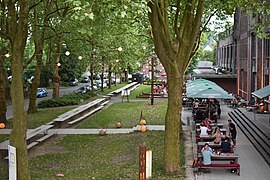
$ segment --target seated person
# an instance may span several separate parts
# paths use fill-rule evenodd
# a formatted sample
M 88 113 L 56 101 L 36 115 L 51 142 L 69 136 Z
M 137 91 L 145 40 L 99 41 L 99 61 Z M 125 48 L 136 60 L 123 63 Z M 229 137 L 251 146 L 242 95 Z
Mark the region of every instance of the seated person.
M 211 160 L 212 152 L 213 152 L 211 148 L 210 148 L 208 143 L 206 143 L 202 149 L 201 151 L 203 159 L 203 164 L 206 165 L 210 165 L 212 164 Z M 210 170 L 209 169 L 205 169 L 205 173 L 206 172 L 210 173 Z
M 208 130 L 209 130 L 203 123 L 200 127 L 200 135 L 208 135 Z
M 209 129 L 211 129 L 210 123 L 211 125 L 212 123 L 212 122 L 210 118 L 206 118 L 203 122 L 205 126 Z
M 231 143 L 229 142 L 229 138 L 227 137 L 225 137 L 225 140 L 221 142 L 221 152 L 223 153 L 227 153 L 231 152 Z
M 199 100 L 197 99 L 195 99 L 194 103 L 193 101 L 193 106 L 194 108 L 198 108 L 199 106 Z
M 219 127 L 216 127 L 214 131 L 212 133 L 213 137 L 214 135 L 215 137 L 214 143 L 219 144 L 221 141 L 221 132 Z

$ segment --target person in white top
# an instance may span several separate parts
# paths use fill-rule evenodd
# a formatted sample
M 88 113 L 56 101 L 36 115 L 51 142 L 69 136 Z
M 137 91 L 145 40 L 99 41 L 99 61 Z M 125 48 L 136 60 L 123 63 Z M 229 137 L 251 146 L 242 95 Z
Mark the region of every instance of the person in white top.
M 201 125 L 200 128 L 200 135 L 208 135 L 208 129 L 205 125 Z

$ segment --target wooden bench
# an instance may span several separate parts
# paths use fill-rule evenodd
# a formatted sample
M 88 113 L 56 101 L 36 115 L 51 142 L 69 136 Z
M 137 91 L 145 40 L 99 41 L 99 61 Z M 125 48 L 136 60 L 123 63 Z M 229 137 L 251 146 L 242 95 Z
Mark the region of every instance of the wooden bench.
M 32 132 L 28 133 L 27 132 L 26 140 L 29 140 L 35 136 L 39 134 L 47 134 L 48 130 L 54 126 L 52 125 L 41 125 L 41 126 L 33 130 Z
M 79 118 L 72 121 L 68 122 L 69 125 L 72 125 L 86 118 L 96 112 L 104 107 L 105 106 L 100 106 L 98 107 L 84 115 Z
M 33 147 L 38 144 L 40 143 L 38 142 L 33 142 L 27 145 L 27 149 L 29 149 Z
M 133 82 L 123 87 L 111 92 L 112 93 L 108 94 L 110 96 L 121 93 L 123 90 L 126 90 L 133 87 L 134 86 L 138 84 L 137 82 Z
M 110 101 L 106 101 L 102 103 L 99 105 L 103 106 L 107 105 Z
M 198 163 L 193 166 L 200 168 L 198 169 L 205 168 L 236 168 L 236 173 L 239 177 L 240 175 L 240 164 L 236 163 L 230 164 L 217 164 L 205 165 L 202 163 Z
M 97 99 L 93 101 L 88 103 L 88 104 L 81 106 L 70 111 L 59 116 L 55 119 L 54 118 L 54 122 L 59 123 L 61 123 L 69 120 L 73 118 L 74 116 L 84 112 L 85 111 L 86 111 L 91 108 L 98 105 L 100 103 L 107 99 L 105 98 L 100 98 L 102 99 Z
M 41 143 L 42 142 L 56 134 L 58 131 L 54 131 L 53 133 L 49 133 L 42 137 L 36 140 L 35 142 Z
M 48 130 L 54 126 L 52 125 L 43 125 L 39 127 L 30 132 L 27 132 L 26 136 L 26 140 L 28 144 L 29 143 L 27 146 L 28 149 L 34 146 L 35 145 L 37 144 L 35 143 L 30 143 L 31 140 L 38 135 L 43 134 L 43 135 L 47 135 L 48 134 Z M 7 140 L 1 143 L 0 144 L 0 150 L 5 151 L 7 151 L 8 150 L 9 140 Z

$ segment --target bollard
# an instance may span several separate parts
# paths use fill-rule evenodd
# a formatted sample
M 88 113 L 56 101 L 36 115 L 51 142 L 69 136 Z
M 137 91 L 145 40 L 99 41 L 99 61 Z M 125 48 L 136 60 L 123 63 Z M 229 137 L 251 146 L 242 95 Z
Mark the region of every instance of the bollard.
M 146 147 L 144 146 L 140 146 L 139 149 L 139 180 L 146 180 Z
M 195 121 L 193 121 L 191 122 L 192 130 L 193 131 L 195 131 Z
M 190 126 L 190 117 L 187 117 L 187 125 Z

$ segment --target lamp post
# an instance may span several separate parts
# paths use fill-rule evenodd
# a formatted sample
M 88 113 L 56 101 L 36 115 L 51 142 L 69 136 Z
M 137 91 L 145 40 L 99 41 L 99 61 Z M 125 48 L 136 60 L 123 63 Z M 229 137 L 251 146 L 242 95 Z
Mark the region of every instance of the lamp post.
M 154 103 L 154 91 L 153 93 L 154 87 L 154 59 L 156 56 L 155 52 L 153 52 L 151 58 L 151 99 L 150 97 L 151 101 L 151 105 L 155 104 Z
M 118 59 L 119 57 L 121 61 L 121 53 L 123 50 L 123 49 L 121 46 L 117 48 L 118 54 Z M 118 66 L 118 70 L 120 81 L 120 85 L 122 82 L 122 76 L 121 67 Z
M 119 61 L 120 60 L 116 59 L 115 72 L 115 87 L 116 85 L 116 71 L 117 73 L 116 69 L 118 68 L 116 68 Z

